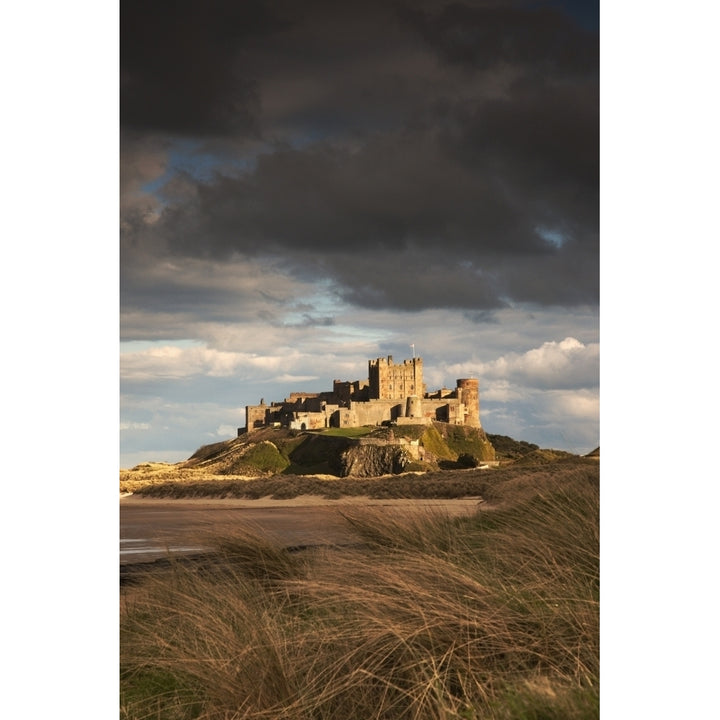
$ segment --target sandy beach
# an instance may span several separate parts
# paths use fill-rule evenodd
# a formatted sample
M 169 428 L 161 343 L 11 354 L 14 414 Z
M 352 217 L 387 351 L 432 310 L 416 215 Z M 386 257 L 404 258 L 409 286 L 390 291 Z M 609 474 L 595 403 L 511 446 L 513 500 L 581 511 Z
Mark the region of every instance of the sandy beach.
M 481 503 L 480 498 L 446 499 L 372 499 L 365 497 L 349 497 L 335 500 L 314 496 L 300 496 L 290 499 L 229 499 L 207 498 L 179 499 L 151 498 L 129 495 L 120 499 L 120 565 L 151 561 L 172 554 L 186 554 L 202 550 L 209 534 L 247 532 L 262 535 L 284 546 L 337 545 L 358 542 L 357 537 L 344 516 L 354 509 L 375 508 L 390 512 L 415 513 L 441 513 L 453 516 L 469 514 L 477 510 Z

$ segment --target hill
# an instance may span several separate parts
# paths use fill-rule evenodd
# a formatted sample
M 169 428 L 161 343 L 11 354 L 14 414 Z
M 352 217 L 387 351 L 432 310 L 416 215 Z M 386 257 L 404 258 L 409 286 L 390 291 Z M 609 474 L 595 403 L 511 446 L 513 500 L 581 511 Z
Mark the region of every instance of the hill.
M 502 460 L 516 460 L 534 451 L 540 449 L 538 445 L 523 441 L 518 441 L 508 436 L 492 434 L 488 434 L 487 437 L 492 444 L 496 452 L 497 459 Z
M 425 472 L 475 466 L 495 459 L 495 451 L 482 429 L 436 423 L 429 425 L 411 425 L 396 427 L 331 428 L 321 431 L 298 431 L 281 428 L 265 428 L 224 441 L 200 447 L 188 460 L 173 465 L 164 463 L 145 463 L 120 472 L 121 492 L 136 492 L 141 488 L 166 482 L 230 478 L 245 479 L 278 475 L 344 477 L 375 477 L 406 472 Z
M 411 473 L 428 480 L 474 467 L 491 465 L 527 467 L 548 465 L 579 457 L 562 451 L 541 449 L 536 445 L 499 435 L 486 435 L 484 430 L 436 422 L 430 425 L 414 425 L 391 427 L 370 427 L 316 431 L 293 431 L 281 428 L 265 428 L 224 441 L 202 446 L 186 461 L 174 464 L 160 463 L 145 463 L 120 472 L 120 493 L 146 492 L 153 488 L 192 485 L 197 493 L 209 492 L 222 497 L 222 487 L 239 483 L 251 485 L 263 478 L 274 483 L 272 493 L 282 492 L 275 485 L 286 485 L 285 478 L 294 488 L 304 487 L 311 494 L 328 492 L 327 481 L 347 478 L 352 481 Z
M 474 465 L 495 459 L 495 450 L 482 429 L 435 422 L 430 425 L 410 425 L 390 427 L 371 427 L 314 431 L 295 431 L 282 428 L 268 428 L 243 434 L 234 439 L 200 447 L 181 467 L 201 469 L 220 475 L 292 474 L 328 474 L 340 477 L 353 476 L 365 477 L 396 473 L 408 470 L 423 471 Z

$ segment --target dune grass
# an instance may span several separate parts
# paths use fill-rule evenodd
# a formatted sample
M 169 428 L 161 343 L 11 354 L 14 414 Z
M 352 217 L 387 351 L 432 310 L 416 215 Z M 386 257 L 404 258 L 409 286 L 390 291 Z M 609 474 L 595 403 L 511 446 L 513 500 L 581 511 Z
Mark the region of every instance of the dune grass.
M 254 718 L 305 720 L 439 719 L 570 720 L 599 717 L 599 504 L 598 475 L 577 470 L 535 477 L 532 487 L 519 476 L 499 484 L 489 508 L 459 519 L 432 511 L 421 517 L 383 510 L 347 506 L 343 515 L 365 542 L 354 549 L 330 548 L 293 552 L 252 534 L 228 534 L 215 538 L 216 555 L 201 567 L 176 563 L 171 571 L 150 578 L 123 596 L 121 619 L 121 718 L 164 720 Z
M 481 496 L 490 501 L 505 487 L 525 488 L 530 494 L 545 477 L 551 478 L 569 472 L 586 478 L 598 475 L 598 463 L 594 460 L 573 456 L 569 458 L 533 466 L 513 465 L 487 470 L 471 468 L 424 472 L 408 472 L 397 475 L 372 478 L 342 478 L 331 476 L 317 476 L 281 474 L 258 478 L 241 478 L 195 475 L 191 472 L 182 478 L 169 473 L 146 483 L 121 482 L 121 491 L 132 491 L 139 496 L 161 498 L 263 498 L 287 499 L 305 495 L 312 495 L 336 499 L 359 496 L 402 499 L 417 498 L 453 498 Z

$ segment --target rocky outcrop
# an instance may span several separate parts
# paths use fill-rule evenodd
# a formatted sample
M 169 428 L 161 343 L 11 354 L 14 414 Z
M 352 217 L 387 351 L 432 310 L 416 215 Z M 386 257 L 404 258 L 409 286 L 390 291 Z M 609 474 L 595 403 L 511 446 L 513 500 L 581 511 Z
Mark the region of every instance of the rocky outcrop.
M 363 443 L 352 446 L 343 451 L 339 459 L 339 470 L 342 477 L 350 476 L 357 477 L 373 477 L 390 474 L 397 474 L 403 472 L 412 459 L 408 452 L 401 446 L 394 444 L 367 444 Z

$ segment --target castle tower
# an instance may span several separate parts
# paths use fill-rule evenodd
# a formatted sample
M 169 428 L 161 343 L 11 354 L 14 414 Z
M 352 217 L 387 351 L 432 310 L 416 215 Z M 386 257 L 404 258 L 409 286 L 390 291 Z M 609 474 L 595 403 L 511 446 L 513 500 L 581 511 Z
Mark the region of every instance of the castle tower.
M 407 397 L 406 404 L 406 411 L 405 416 L 409 418 L 423 418 L 422 412 L 421 399 L 416 395 L 412 395 Z
M 369 389 L 369 399 L 398 399 L 403 400 L 407 397 L 413 395 L 421 396 L 424 392 L 422 367 L 423 363 L 422 358 L 405 359 L 402 364 L 394 364 L 391 354 L 387 359 L 381 358 L 369 361 L 368 367 Z
M 467 379 L 457 379 L 457 393 L 458 397 L 465 407 L 466 415 L 465 420 L 465 424 L 471 427 L 481 427 L 479 407 L 479 384 L 477 379 L 471 378 Z

